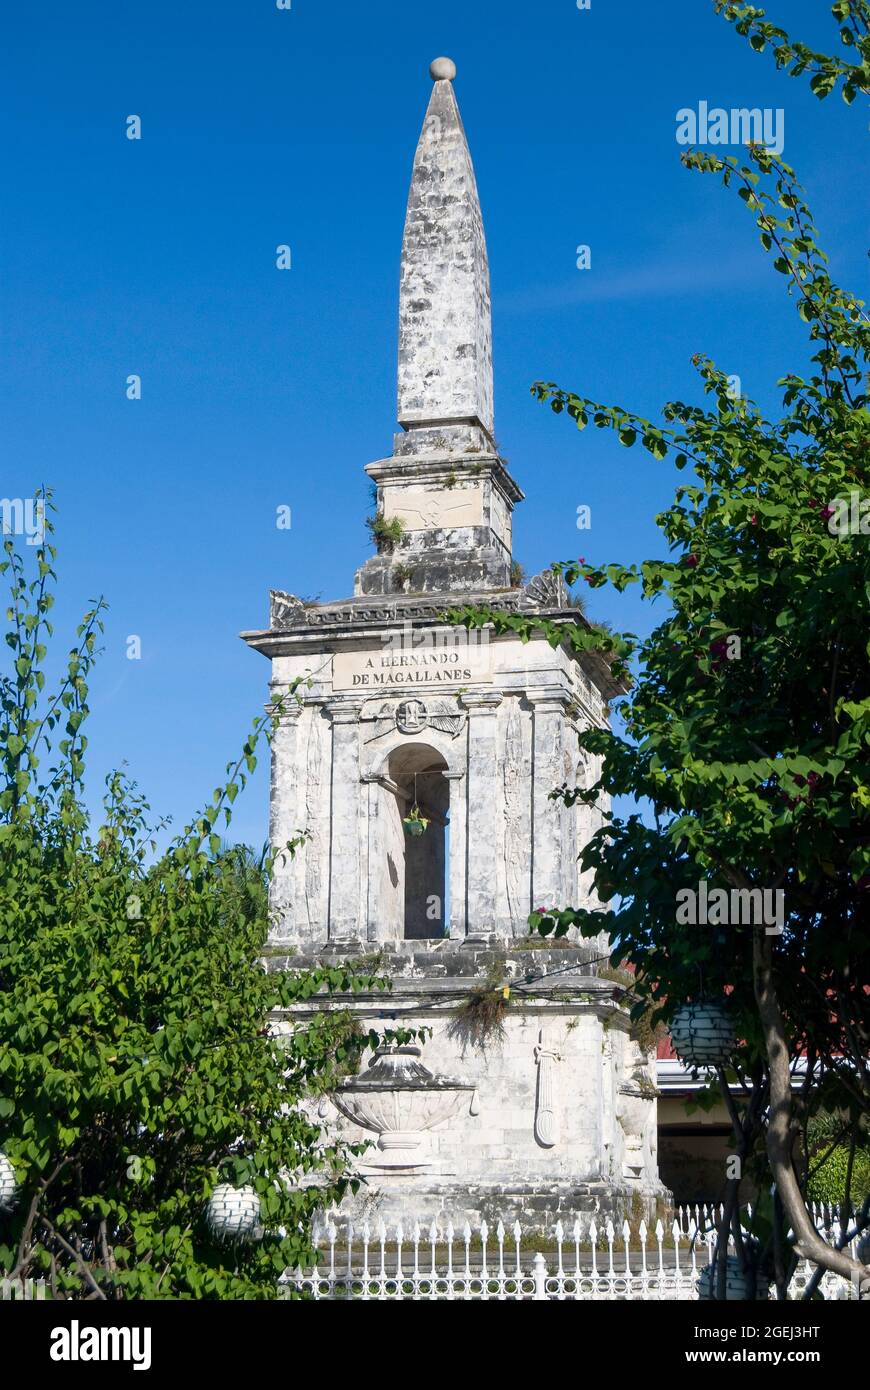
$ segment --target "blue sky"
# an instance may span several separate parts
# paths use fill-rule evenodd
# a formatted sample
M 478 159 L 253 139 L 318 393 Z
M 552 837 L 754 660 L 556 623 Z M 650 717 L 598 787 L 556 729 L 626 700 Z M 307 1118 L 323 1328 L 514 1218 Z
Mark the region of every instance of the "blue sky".
M 537 377 L 651 415 L 665 399 L 698 397 L 690 355 L 706 351 L 768 409 L 776 408 L 775 378 L 805 361 L 803 330 L 738 198 L 679 165 L 675 112 L 698 104 L 784 108 L 785 158 L 799 170 L 838 279 L 865 294 L 867 198 L 860 172 L 864 117 L 835 96 L 822 103 L 746 45 L 705 0 L 670 0 L 667 5 L 596 0 L 582 13 L 573 0 L 443 0 L 294 0 L 289 12 L 266 0 L 73 4 L 44 0 L 7 15 L 0 101 L 7 148 L 2 231 L 2 496 L 28 496 L 41 481 L 54 487 L 59 510 L 58 646 L 64 650 L 78 611 L 98 592 L 109 600 L 105 653 L 92 686 L 91 771 L 96 780 L 124 759 L 158 811 L 182 821 L 213 789 L 266 696 L 267 663 L 241 645 L 238 631 L 266 625 L 269 586 L 331 599 L 352 593 L 354 570 L 368 554 L 366 462 L 389 454 L 394 427 L 398 261 L 411 161 L 430 90 L 428 62 L 441 53 L 457 61 L 456 90 L 474 158 L 488 237 L 493 292 L 497 438 L 528 499 L 515 513 L 515 555 L 531 573 L 557 558 L 636 561 L 661 549 L 653 518 L 672 496 L 672 470 L 591 430 L 582 436 L 531 399 L 527 387 Z M 768 15 L 811 43 L 830 48 L 835 36 L 825 0 L 772 0 Z M 267 781 L 261 772 L 237 807 L 235 834 L 257 843 L 266 836 Z M 635 597 L 595 593 L 592 614 L 639 632 L 652 622 Z M 275 247 L 291 245 L 293 270 L 275 269 Z M 129 373 L 142 375 L 142 401 L 125 399 Z M 592 246 L 592 270 L 575 269 L 577 244 Z M 576 531 L 577 505 L 592 507 L 592 531 Z M 275 528 L 275 507 L 292 507 L 292 529 Z M 142 140 L 126 139 L 127 115 L 142 117 Z M 126 659 L 128 635 L 141 637 L 142 660 Z

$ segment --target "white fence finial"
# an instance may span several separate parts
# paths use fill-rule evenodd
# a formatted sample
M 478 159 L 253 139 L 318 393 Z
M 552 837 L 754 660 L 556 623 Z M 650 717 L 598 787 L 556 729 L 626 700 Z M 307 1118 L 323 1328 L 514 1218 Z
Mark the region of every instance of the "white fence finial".
M 455 1229 L 448 1216 L 445 1243 L 434 1217 L 428 1227 L 429 1248 L 421 1260 L 419 1247 L 424 1228 L 408 1212 L 405 1226 L 401 1221 L 389 1232 L 383 1220 L 378 1223 L 378 1250 L 370 1249 L 371 1229 L 367 1219 L 356 1231 L 349 1221 L 339 1229 L 332 1214 L 320 1229 L 325 1244 L 311 1269 L 287 1270 L 280 1280 L 280 1290 L 295 1289 L 316 1299 L 413 1300 L 642 1300 L 690 1301 L 698 1298 L 701 1280 L 708 1285 L 716 1232 L 700 1226 L 690 1208 L 677 1213 L 668 1232 L 660 1216 L 653 1228 L 657 1249 L 648 1251 L 649 1226 L 643 1218 L 635 1231 L 626 1219 L 619 1224 L 624 1250 L 614 1262 L 615 1225 L 609 1217 L 602 1232 L 592 1217 L 584 1246 L 580 1214 L 572 1220 L 573 1256 L 564 1250 L 567 1219 L 555 1222 L 555 1253 L 550 1265 L 541 1251 L 530 1257 L 522 1248 L 522 1226 L 517 1219 L 509 1226 L 515 1246 L 506 1261 L 504 1243 L 507 1232 L 503 1218 L 497 1224 L 498 1251 L 486 1251 L 491 1228 L 484 1219 L 473 1228 L 467 1220 L 462 1227 L 460 1253 L 454 1250 Z M 818 1290 L 825 1299 L 858 1299 L 858 1287 L 830 1271 L 822 1276 Z M 814 1266 L 801 1259 L 789 1283 L 789 1298 L 800 1299 L 814 1275 Z M 413 1230 L 414 1252 L 402 1251 L 407 1230 Z M 607 1255 L 598 1255 L 598 1236 L 606 1236 Z M 17 1288 L 4 1293 L 0 1283 L 0 1298 L 20 1297 Z M 342 1257 L 336 1262 L 337 1244 Z M 830 1221 L 830 1212 L 819 1212 Z

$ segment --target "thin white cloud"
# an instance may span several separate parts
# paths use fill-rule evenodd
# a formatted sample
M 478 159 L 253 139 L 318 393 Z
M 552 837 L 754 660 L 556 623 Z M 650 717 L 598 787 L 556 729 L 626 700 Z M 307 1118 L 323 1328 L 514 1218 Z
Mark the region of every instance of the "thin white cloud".
M 755 285 L 770 267 L 765 267 L 763 255 L 749 255 L 724 260 L 665 261 L 620 271 L 597 268 L 594 261 L 591 271 L 577 271 L 574 277 L 561 283 L 521 288 L 494 297 L 496 310 L 520 313 L 538 312 L 581 304 L 640 300 L 702 294 L 715 289 L 739 290 Z

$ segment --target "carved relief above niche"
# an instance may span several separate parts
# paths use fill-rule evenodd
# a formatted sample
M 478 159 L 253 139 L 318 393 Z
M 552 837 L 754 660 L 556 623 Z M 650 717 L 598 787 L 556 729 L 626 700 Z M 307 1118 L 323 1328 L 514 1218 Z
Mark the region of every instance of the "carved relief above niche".
M 453 739 L 462 731 L 466 720 L 466 714 L 455 700 L 435 697 L 425 698 L 415 696 L 395 701 L 366 702 L 360 714 L 360 722 L 373 726 L 367 732 L 365 741 L 370 742 L 396 729 L 401 735 L 416 736 L 430 729 L 447 734 Z

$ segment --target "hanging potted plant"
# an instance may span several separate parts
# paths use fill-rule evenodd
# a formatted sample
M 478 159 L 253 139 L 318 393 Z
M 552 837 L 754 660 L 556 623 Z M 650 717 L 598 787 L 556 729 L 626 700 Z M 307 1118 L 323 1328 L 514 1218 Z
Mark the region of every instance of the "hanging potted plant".
M 405 832 L 415 837 L 423 835 L 428 826 L 429 822 L 428 818 L 423 816 L 416 802 L 403 821 Z

